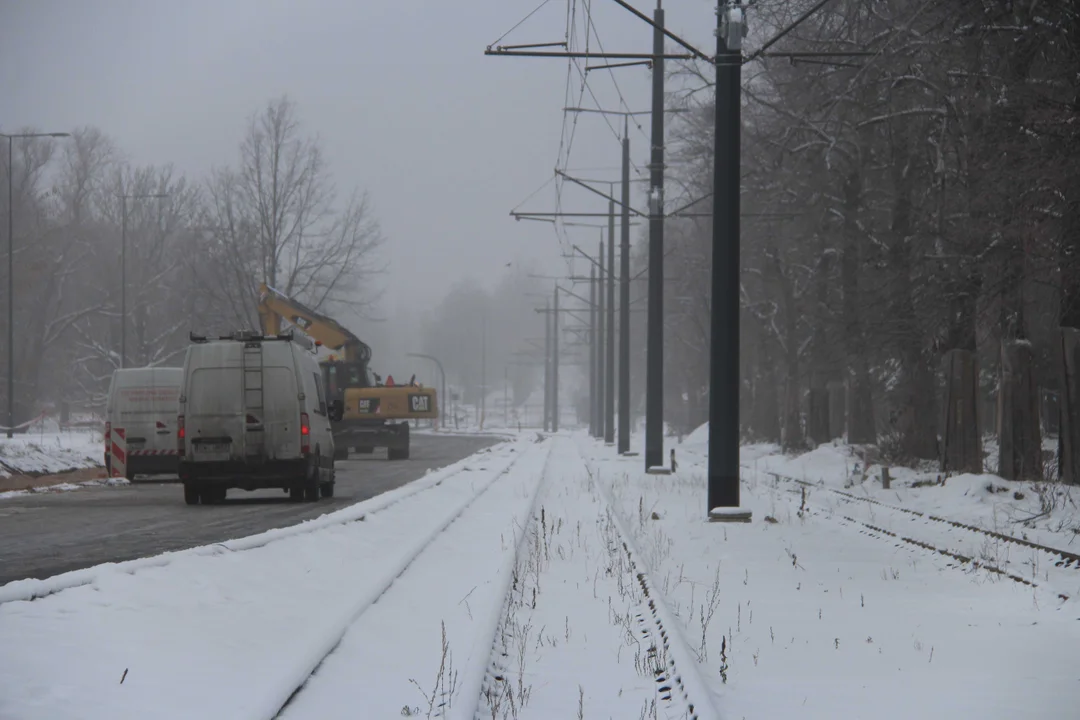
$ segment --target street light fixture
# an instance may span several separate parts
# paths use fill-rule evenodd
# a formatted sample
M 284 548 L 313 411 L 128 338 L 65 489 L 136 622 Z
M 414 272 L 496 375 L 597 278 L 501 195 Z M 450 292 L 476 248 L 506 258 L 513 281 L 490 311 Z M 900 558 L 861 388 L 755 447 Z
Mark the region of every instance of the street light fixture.
M 13 258 L 14 253 L 13 230 L 13 140 L 31 138 L 59 138 L 70 137 L 70 133 L 0 133 L 0 137 L 6 138 L 8 142 L 8 162 L 7 171 L 8 193 L 8 372 L 7 383 L 8 405 L 8 417 L 7 438 L 13 438 L 15 422 L 14 417 L 14 285 Z
M 146 193 L 144 194 L 119 194 L 122 201 L 122 227 L 121 250 L 121 341 L 120 368 L 126 367 L 126 331 L 127 327 L 126 306 L 126 242 L 127 200 L 154 199 L 164 199 L 169 197 L 168 193 Z

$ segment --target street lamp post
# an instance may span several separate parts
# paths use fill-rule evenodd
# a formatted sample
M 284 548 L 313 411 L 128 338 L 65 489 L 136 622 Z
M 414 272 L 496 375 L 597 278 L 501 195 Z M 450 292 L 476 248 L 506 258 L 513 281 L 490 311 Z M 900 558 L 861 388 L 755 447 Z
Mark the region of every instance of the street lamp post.
M 425 354 L 415 353 L 408 353 L 407 357 L 415 357 L 430 360 L 435 363 L 440 372 L 441 380 L 441 393 L 443 400 L 441 407 L 441 425 L 446 428 L 446 377 L 444 369 L 440 361 L 433 356 Z
M 127 326 L 126 307 L 126 242 L 127 200 L 152 199 L 161 199 L 168 198 L 168 193 L 154 193 L 152 194 L 121 194 L 122 206 L 121 267 L 121 341 L 120 368 L 126 367 L 126 330 Z
M 13 438 L 15 422 L 14 417 L 14 283 L 13 260 L 14 251 L 13 196 L 13 140 L 17 138 L 55 138 L 70 137 L 70 133 L 16 133 L 12 134 L 0 133 L 0 137 L 5 137 L 8 142 L 8 164 L 7 171 L 8 193 L 8 372 L 7 383 L 8 405 L 8 419 L 7 438 Z

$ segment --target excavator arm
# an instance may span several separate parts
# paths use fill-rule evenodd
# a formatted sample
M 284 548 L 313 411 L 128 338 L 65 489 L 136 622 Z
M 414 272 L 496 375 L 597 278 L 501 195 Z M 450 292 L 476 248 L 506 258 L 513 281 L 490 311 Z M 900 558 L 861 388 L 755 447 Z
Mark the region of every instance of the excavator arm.
M 263 333 L 267 335 L 277 335 L 281 330 L 281 321 L 285 320 L 299 328 L 310 337 L 329 349 L 343 354 L 345 361 L 366 364 L 371 360 L 371 348 L 351 332 L 336 321 L 311 309 L 282 293 L 269 287 L 265 283 L 260 286 L 258 310 Z
M 361 453 L 371 453 L 375 447 L 387 447 L 389 460 L 408 459 L 410 451 L 409 420 L 438 418 L 435 389 L 411 385 L 391 387 L 375 386 L 370 377 L 368 365 L 372 351 L 370 347 L 338 322 L 309 308 L 263 283 L 260 287 L 258 309 L 263 335 L 278 335 L 284 320 L 297 327 L 306 335 L 330 350 L 341 353 L 344 358 L 321 362 L 327 397 L 340 404 L 331 417 L 336 459 L 347 459 L 350 448 Z

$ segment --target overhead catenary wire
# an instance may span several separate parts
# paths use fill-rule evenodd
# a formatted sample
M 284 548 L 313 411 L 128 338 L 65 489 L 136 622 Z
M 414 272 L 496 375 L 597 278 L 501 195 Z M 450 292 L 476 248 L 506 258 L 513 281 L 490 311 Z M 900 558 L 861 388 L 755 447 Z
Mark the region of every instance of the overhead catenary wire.
M 526 22 L 541 9 L 551 2 L 551 0 L 543 0 L 536 8 L 526 15 L 526 16 L 493 42 L 489 43 L 488 47 L 492 47 L 495 46 Z
M 591 52 L 591 44 L 594 39 L 601 55 L 606 53 L 593 12 L 592 0 L 580 0 L 581 7 L 579 11 L 578 0 L 567 0 L 563 43 L 568 53 L 575 53 L 568 57 L 564 89 L 564 106 L 580 107 L 587 93 L 597 108 L 603 107 L 595 89 L 589 81 L 588 72 L 577 55 L 586 55 Z M 558 242 L 564 252 L 570 242 L 567 225 L 559 215 L 564 211 L 562 198 L 565 179 L 557 173 L 515 207 L 511 214 L 544 189 L 551 182 L 555 182 L 555 209 L 553 227 Z M 567 118 L 565 111 L 562 120 L 556 164 L 556 169 L 568 169 L 572 158 L 579 114 L 574 113 L 574 119 Z M 545 0 L 488 47 L 496 45 L 531 18 L 551 1 Z M 612 68 L 608 68 L 619 106 L 629 112 L 629 105 Z M 622 142 L 622 134 L 605 114 L 604 120 L 617 142 Z M 631 161 L 631 168 L 636 176 L 643 176 L 646 172 Z M 641 124 L 634 119 L 634 127 L 644 135 L 645 131 Z M 576 71 L 579 81 L 574 89 L 574 76 Z M 572 101 L 572 95 L 577 95 L 577 102 Z
M 628 112 L 631 112 L 631 108 L 625 99 L 615 73 L 614 68 L 607 68 L 616 92 L 619 98 L 620 106 Z M 606 53 L 596 25 L 590 18 L 590 25 L 598 47 L 601 53 Z M 649 139 L 640 123 L 632 116 L 628 116 L 630 121 L 647 140 Z

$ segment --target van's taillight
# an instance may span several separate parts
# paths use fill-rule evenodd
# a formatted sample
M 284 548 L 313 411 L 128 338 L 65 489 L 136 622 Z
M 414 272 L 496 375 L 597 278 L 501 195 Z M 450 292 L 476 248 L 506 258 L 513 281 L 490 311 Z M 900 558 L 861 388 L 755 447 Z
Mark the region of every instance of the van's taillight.
M 310 432 L 309 417 L 307 413 L 301 413 L 300 420 L 301 425 L 300 429 L 301 437 L 301 453 L 305 455 L 310 454 Z
M 185 419 L 183 415 L 178 415 L 177 420 L 177 448 L 182 454 L 184 450 L 184 441 L 186 437 L 185 423 Z

